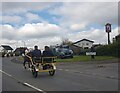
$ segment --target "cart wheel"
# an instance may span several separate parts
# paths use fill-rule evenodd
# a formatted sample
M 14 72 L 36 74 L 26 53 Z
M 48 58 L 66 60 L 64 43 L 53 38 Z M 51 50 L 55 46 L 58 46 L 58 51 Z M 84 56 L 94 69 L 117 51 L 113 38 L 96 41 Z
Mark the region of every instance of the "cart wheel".
M 36 71 L 35 66 L 32 70 L 32 73 L 35 78 L 38 76 L 38 71 Z
M 55 74 L 55 69 L 54 71 L 53 66 L 49 67 L 53 70 L 49 71 L 49 75 L 52 76 Z

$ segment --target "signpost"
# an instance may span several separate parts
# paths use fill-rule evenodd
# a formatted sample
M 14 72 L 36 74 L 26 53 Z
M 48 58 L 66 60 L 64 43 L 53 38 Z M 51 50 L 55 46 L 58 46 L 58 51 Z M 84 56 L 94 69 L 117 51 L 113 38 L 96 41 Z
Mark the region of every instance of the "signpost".
M 108 44 L 110 44 L 110 34 L 109 34 L 111 31 L 111 25 L 112 24 L 108 23 L 105 25 L 105 29 L 108 34 Z
M 86 52 L 86 55 L 96 55 L 96 52 Z

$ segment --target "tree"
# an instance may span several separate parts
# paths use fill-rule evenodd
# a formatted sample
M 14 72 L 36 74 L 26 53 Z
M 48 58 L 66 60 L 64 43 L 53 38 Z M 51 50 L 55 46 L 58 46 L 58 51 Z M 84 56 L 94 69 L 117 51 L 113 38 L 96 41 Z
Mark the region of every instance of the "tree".
M 70 45 L 74 42 L 71 41 L 70 42 L 68 38 L 63 38 L 62 41 L 61 45 Z

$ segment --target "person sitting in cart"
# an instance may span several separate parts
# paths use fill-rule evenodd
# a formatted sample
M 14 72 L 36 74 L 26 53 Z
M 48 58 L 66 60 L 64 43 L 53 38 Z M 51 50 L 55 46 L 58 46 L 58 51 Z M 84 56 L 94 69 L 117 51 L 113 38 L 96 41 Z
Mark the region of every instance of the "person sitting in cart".
M 45 46 L 45 50 L 43 51 L 43 55 L 41 56 L 46 57 L 53 57 L 54 55 L 50 48 L 47 46 Z M 43 61 L 46 62 L 51 62 L 52 60 L 52 58 L 44 58 Z
M 45 46 L 45 51 L 44 49 L 42 57 L 53 57 L 54 56 L 52 52 L 48 46 Z M 48 63 L 52 62 L 54 60 L 51 58 L 43 58 L 43 62 Z M 43 66 L 43 70 L 47 69 L 51 66 L 48 64 L 47 64 Z
M 38 62 L 37 61 L 41 62 L 41 57 L 40 59 L 41 55 L 41 50 L 38 49 L 38 46 L 34 46 L 34 50 L 32 52 L 32 58 L 34 62 Z

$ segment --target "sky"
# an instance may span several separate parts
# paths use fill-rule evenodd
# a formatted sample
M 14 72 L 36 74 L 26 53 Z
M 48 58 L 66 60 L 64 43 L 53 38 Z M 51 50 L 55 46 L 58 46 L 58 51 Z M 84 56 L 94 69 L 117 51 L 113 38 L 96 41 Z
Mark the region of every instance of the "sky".
M 1 21 L 0 26 L 1 31 L 0 32 L 2 36 L 0 38 L 0 45 L 3 44 L 9 45 L 13 47 L 13 48 L 26 46 L 27 47 L 34 47 L 34 45 L 38 45 L 41 50 L 44 46 L 48 45 L 54 45 L 59 44 L 63 41 L 61 40 L 67 39 L 73 42 L 75 42 L 85 38 L 94 41 L 95 44 L 107 44 L 107 34 L 105 31 L 105 24 L 108 23 L 112 24 L 112 31 L 110 34 L 110 38 L 112 43 L 112 38 L 119 34 L 118 27 L 118 3 L 116 2 L 64 2 L 33 2 L 33 0 L 30 2 L 15 2 L 15 0 L 12 2 L 1 2 L 0 23 Z

